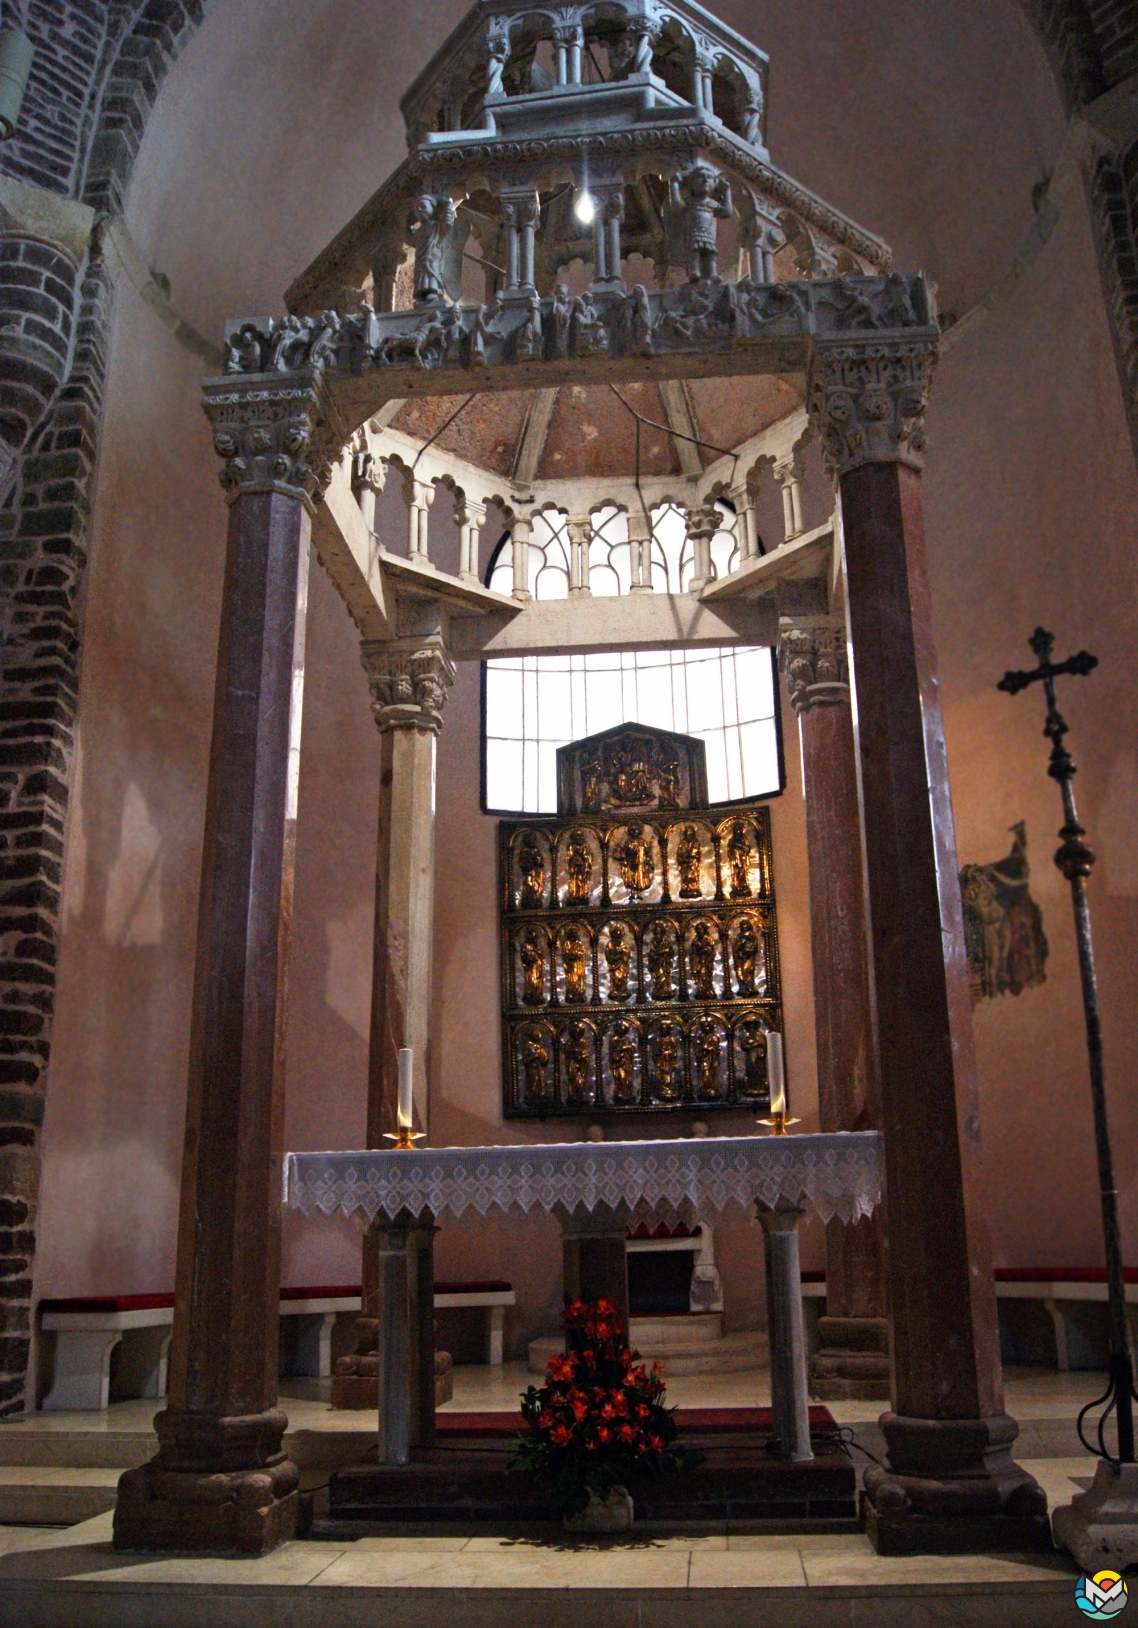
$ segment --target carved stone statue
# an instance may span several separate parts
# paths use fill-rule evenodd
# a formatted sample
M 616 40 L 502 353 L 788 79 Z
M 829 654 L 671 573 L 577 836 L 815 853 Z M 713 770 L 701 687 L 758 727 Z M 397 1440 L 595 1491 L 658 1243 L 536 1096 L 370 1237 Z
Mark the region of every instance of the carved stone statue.
M 625 340 L 629 353 L 648 357 L 653 354 L 653 318 L 647 291 L 644 285 L 636 284 L 625 297 L 624 314 Z
M 609 969 L 610 981 L 609 1000 L 625 1002 L 629 999 L 629 980 L 631 957 L 631 946 L 622 928 L 618 925 L 612 928 L 605 950 L 605 959 Z
M 608 349 L 608 335 L 606 325 L 588 295 L 574 297 L 572 301 L 572 323 L 573 345 L 575 354 L 580 357 L 606 353 Z
M 617 1103 L 632 1103 L 635 1099 L 635 1061 L 636 1049 L 630 1024 L 620 1019 L 612 1028 L 609 1041 L 609 1068 L 612 1085 L 612 1102 Z
M 591 1031 L 586 1023 L 578 1021 L 570 1025 L 566 1034 L 563 1050 L 568 1100 L 575 1105 L 585 1105 L 589 1100 L 592 1056 Z
M 744 1083 L 746 1094 L 752 1097 L 763 1097 L 768 1089 L 766 1032 L 757 1020 L 749 1020 L 741 1026 L 738 1032 L 738 1044 L 744 1055 Z
M 732 899 L 751 897 L 752 892 L 749 877 L 752 849 L 744 824 L 741 820 L 735 820 L 727 847 L 727 854 L 731 872 L 731 883 L 730 894 Z
M 415 250 L 414 297 L 416 304 L 438 303 L 445 298 L 444 269 L 447 242 L 455 223 L 456 212 L 453 200 L 446 194 L 422 193 L 415 200 L 408 222 L 408 236 Z
M 505 67 L 510 55 L 510 42 L 508 32 L 504 29 L 492 29 L 487 37 L 486 96 L 503 95 L 503 80 Z
M 519 904 L 521 908 L 539 908 L 543 903 L 545 891 L 545 858 L 542 848 L 532 832 L 526 832 L 518 849 L 518 867 L 522 882 Z
M 535 928 L 529 928 L 524 935 L 520 948 L 520 957 L 523 973 L 523 1002 L 528 1005 L 541 1005 L 545 1003 L 545 946 L 540 932 Z
M 631 822 L 627 828 L 627 837 L 618 854 L 619 872 L 631 897 L 638 897 L 651 888 L 655 873 L 651 841 L 640 822 Z
M 703 1100 L 714 1100 L 720 1096 L 719 1072 L 722 1047 L 720 1033 L 715 1023 L 709 1019 L 704 1019 L 697 1027 L 694 1039 L 698 1095 Z
M 671 1101 L 679 1097 L 679 1086 L 677 1078 L 680 1061 L 680 1038 L 673 1024 L 666 1023 L 659 1029 L 652 1042 L 652 1055 L 655 1085 L 655 1095 L 662 1100 Z
M 586 998 L 586 969 L 587 955 L 580 931 L 576 926 L 569 926 L 564 931 L 561 942 L 561 956 L 565 979 L 565 999 L 571 1003 L 583 1003 Z
M 578 829 L 570 833 L 565 852 L 566 875 L 567 879 L 566 902 L 588 904 L 590 897 L 593 878 L 593 857 L 585 831 Z
M 737 930 L 732 953 L 738 996 L 754 996 L 756 992 L 756 970 L 761 947 L 752 919 L 745 915 L 740 922 Z
M 546 1071 L 549 1060 L 549 1051 L 537 1035 L 529 1034 L 522 1041 L 522 1063 L 525 1080 L 525 1096 L 527 1105 L 534 1106 L 544 1103 L 548 1096 Z
M 527 317 L 521 326 L 517 329 L 514 354 L 517 361 L 541 359 L 544 348 L 544 339 L 541 306 L 538 296 L 534 293 L 529 296 Z
M 681 899 L 699 898 L 701 894 L 701 874 L 703 853 L 702 844 L 695 827 L 689 823 L 683 829 L 676 851 L 676 857 L 680 880 L 679 895 Z
M 715 998 L 714 976 L 718 947 L 710 922 L 701 921 L 696 924 L 689 947 L 688 958 L 696 998 L 709 1000 Z
M 652 999 L 659 1001 L 667 1001 L 673 999 L 673 976 L 675 961 L 675 950 L 671 933 L 659 924 L 654 930 L 647 957 L 652 989 Z
M 730 187 L 727 179 L 704 161 L 699 160 L 672 179 L 670 191 L 673 210 L 683 218 L 687 269 L 692 282 L 717 279 L 717 219 L 730 217 L 732 210 Z
M 262 338 L 255 323 L 245 323 L 228 339 L 227 373 L 234 374 L 259 372 L 262 368 Z M 296 317 L 287 317 L 285 321 L 298 322 Z
M 563 358 L 569 355 L 571 326 L 574 313 L 574 304 L 565 285 L 559 282 L 555 287 L 551 303 L 551 323 L 553 342 L 553 349 L 552 353 L 555 358 Z

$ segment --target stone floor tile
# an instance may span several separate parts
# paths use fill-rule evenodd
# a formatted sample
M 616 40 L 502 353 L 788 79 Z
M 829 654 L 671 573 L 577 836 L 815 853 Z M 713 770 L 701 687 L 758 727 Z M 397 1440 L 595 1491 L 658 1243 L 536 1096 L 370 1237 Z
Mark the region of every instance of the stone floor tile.
M 722 1554 L 693 1554 L 689 1576 L 689 1587 L 693 1589 L 754 1588 L 806 1588 L 806 1577 L 798 1549 L 783 1549 L 768 1549 L 730 1550 Z

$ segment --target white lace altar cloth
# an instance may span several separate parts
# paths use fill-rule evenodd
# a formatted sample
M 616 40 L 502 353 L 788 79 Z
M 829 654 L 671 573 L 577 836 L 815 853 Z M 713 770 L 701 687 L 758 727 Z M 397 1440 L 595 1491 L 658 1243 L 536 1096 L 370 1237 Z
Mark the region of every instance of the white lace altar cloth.
M 882 1194 L 882 1153 L 878 1132 L 599 1143 L 576 1143 L 286 1154 L 284 1165 L 284 1203 L 304 1213 L 362 1212 L 370 1222 L 381 1210 L 391 1219 L 401 1211 L 462 1214 L 470 1207 L 483 1216 L 494 1204 L 504 1211 L 625 1205 L 636 1213 L 648 1210 L 700 1215 L 758 1201 L 772 1207 L 781 1199 L 815 1210 L 825 1222 L 836 1216 L 847 1223 L 872 1213 Z

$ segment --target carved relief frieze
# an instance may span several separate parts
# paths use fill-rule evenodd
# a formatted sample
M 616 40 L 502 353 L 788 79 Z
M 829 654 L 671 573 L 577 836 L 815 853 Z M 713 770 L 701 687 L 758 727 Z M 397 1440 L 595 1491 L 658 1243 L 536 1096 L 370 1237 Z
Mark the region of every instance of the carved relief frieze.
M 709 806 L 702 742 L 638 726 L 624 726 L 561 750 L 559 816 L 501 823 L 503 1042 L 505 1113 L 513 1117 L 767 1106 L 766 1036 L 782 1023 L 776 913 L 772 882 L 769 811 L 761 805 Z
M 441 637 L 432 635 L 428 637 L 362 642 L 361 657 L 369 682 L 373 714 L 381 733 L 403 727 L 439 734 L 447 693 L 455 678 L 456 668 Z

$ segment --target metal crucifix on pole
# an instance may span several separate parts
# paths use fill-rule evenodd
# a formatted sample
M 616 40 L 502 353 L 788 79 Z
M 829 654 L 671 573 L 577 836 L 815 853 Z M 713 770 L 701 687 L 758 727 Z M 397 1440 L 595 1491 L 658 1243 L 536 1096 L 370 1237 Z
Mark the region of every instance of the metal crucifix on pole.
M 1079 1413 L 1079 1437 L 1091 1453 L 1116 1463 L 1135 1463 L 1133 1404 L 1136 1397 L 1126 1315 L 1124 1273 L 1105 1089 L 1102 1037 L 1086 882 L 1096 859 L 1078 819 L 1072 784 L 1077 768 L 1064 740 L 1069 728 L 1056 704 L 1055 679 L 1065 674 L 1087 676 L 1098 664 L 1098 658 L 1083 650 L 1059 664 L 1051 661 L 1055 636 L 1039 626 L 1028 642 L 1040 665 L 1033 671 L 1008 671 L 996 687 L 1013 695 L 1038 681 L 1043 684 L 1048 709 L 1043 733 L 1052 741 L 1048 773 L 1060 785 L 1065 817 L 1054 861 L 1071 886 L 1073 900 L 1086 1027 L 1109 1298 L 1111 1351 L 1108 1389 Z M 1097 1448 L 1082 1435 L 1085 1414 L 1106 1403 L 1097 1428 Z M 1117 1460 L 1106 1450 L 1104 1430 L 1111 1411 L 1117 1414 L 1118 1448 Z

